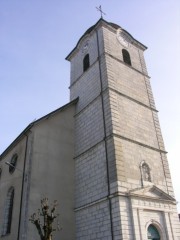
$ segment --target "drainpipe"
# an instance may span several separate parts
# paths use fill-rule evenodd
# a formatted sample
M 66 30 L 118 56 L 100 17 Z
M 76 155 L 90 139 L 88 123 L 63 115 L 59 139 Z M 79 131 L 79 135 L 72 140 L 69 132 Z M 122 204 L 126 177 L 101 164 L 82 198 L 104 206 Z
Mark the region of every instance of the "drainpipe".
M 106 164 L 107 178 L 108 190 L 108 194 L 107 198 L 109 203 L 109 210 L 110 218 L 111 236 L 112 240 L 114 240 L 113 226 L 112 213 L 112 207 L 110 195 L 110 187 L 109 170 L 108 154 L 107 147 L 107 140 L 106 129 L 105 114 L 105 110 L 103 98 L 103 84 L 102 73 L 100 61 L 101 61 L 100 50 L 99 41 L 98 32 L 96 28 L 95 32 L 96 31 L 97 44 L 98 52 L 98 56 L 99 62 L 98 60 L 99 66 L 100 84 L 100 93 L 102 105 L 103 122 L 104 134 L 105 152 L 106 160 Z
M 26 175 L 25 173 L 26 163 L 27 156 L 28 140 L 29 140 L 28 135 L 24 134 L 26 135 L 26 141 L 25 152 L 24 163 L 23 170 L 22 183 L 21 192 L 20 207 L 19 218 L 18 231 L 18 235 L 17 240 L 21 240 L 20 234 L 21 224 L 21 217 L 23 204 L 23 200 L 24 186 L 25 179 Z

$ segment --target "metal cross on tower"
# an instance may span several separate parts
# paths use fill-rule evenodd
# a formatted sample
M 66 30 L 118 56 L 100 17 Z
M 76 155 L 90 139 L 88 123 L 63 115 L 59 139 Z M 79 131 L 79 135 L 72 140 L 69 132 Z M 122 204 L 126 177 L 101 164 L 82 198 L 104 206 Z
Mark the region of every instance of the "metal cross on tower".
M 103 14 L 106 15 L 102 10 L 101 5 L 98 7 L 95 8 L 101 13 L 101 18 L 103 18 Z

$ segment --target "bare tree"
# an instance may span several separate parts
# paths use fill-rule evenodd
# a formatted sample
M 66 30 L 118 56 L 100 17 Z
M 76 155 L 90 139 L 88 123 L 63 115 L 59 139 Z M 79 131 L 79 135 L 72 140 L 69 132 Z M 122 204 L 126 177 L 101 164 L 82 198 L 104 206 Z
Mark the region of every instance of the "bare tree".
M 53 231 L 57 231 L 55 230 L 57 229 L 53 228 L 53 224 L 56 217 L 57 219 L 58 214 L 55 214 L 56 209 L 57 205 L 57 203 L 56 199 L 51 207 L 49 204 L 48 198 L 45 198 L 41 200 L 41 209 L 38 209 L 38 212 L 32 214 L 30 219 L 29 219 L 36 227 L 40 236 L 40 239 L 43 240 L 52 240 L 52 235 Z M 41 219 L 44 222 L 42 223 L 41 224 Z

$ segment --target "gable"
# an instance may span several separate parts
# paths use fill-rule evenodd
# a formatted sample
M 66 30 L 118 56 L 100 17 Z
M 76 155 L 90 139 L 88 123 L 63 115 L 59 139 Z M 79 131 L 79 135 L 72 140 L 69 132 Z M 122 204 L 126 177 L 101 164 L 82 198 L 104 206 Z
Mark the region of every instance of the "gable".
M 175 199 L 173 197 L 166 193 L 164 191 L 153 185 L 154 186 L 150 186 L 142 188 L 130 190 L 129 193 L 130 196 L 138 196 L 142 198 L 147 198 L 166 201 L 171 201 L 175 202 Z

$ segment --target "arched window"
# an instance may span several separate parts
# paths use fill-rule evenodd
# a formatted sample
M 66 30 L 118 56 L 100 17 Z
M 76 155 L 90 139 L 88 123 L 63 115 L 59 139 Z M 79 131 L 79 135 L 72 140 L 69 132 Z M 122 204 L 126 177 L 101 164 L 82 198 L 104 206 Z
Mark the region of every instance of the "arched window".
M 142 167 L 142 176 L 144 181 L 148 181 L 151 182 L 150 168 L 149 168 L 148 164 L 144 162 L 141 167 Z
M 11 227 L 12 215 L 13 207 L 14 193 L 14 189 L 12 186 L 8 191 L 5 204 L 4 213 L 3 223 L 2 230 L 2 236 L 4 236 L 10 233 Z
M 127 64 L 131 66 L 131 62 L 130 55 L 128 51 L 124 49 L 122 49 L 123 61 Z
M 154 225 L 150 224 L 148 228 L 147 233 L 148 239 L 155 240 L 160 240 L 160 235 L 157 229 Z
M 85 71 L 89 68 L 90 64 L 89 58 L 89 54 L 86 54 L 83 60 L 83 71 Z
M 18 157 L 18 155 L 16 154 L 14 154 L 11 159 L 9 167 L 9 173 L 11 173 L 12 174 L 15 170 L 16 165 Z

